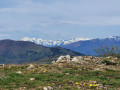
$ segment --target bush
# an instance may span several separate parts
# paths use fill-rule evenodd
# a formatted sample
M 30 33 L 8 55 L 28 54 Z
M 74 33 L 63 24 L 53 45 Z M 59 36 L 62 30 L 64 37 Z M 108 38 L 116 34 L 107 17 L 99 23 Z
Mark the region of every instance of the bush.
M 116 47 L 118 46 L 113 46 L 109 47 L 105 46 L 107 47 L 101 47 L 97 49 L 95 49 L 96 54 L 103 57 L 110 56 L 112 56 L 120 58 L 120 48 Z
M 108 65 L 116 65 L 116 63 L 113 63 L 107 60 L 103 60 L 102 63 Z

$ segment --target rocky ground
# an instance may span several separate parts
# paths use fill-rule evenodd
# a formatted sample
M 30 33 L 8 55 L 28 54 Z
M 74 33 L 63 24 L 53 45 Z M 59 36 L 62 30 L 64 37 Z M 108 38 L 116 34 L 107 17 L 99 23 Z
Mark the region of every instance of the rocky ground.
M 68 55 L 66 56 L 60 56 L 57 61 L 50 62 L 52 63 L 50 64 L 34 64 L 14 65 L 0 65 L 0 90 L 24 90 L 92 90 L 90 89 L 97 90 L 120 90 L 120 59 L 116 57 L 108 56 L 110 57 L 100 57 L 86 56 L 82 56 L 72 57 Z

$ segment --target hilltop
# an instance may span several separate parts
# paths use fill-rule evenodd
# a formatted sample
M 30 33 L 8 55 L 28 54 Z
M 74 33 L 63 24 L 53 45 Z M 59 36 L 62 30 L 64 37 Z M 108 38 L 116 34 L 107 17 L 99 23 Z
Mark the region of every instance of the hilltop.
M 71 57 L 68 55 L 66 56 L 60 56 L 57 61 L 55 61 L 50 64 L 34 64 L 14 65 L 10 65 L 0 66 L 0 89 L 5 90 L 11 89 L 11 90 L 15 89 L 13 90 L 120 90 L 120 60 L 119 58 L 110 56 L 106 57 L 101 57 L 83 56 Z

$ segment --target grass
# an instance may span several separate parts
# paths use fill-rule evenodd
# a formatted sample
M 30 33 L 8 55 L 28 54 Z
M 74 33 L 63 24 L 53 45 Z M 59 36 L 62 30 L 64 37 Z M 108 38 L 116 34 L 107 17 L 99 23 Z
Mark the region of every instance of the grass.
M 59 64 L 54 65 L 54 64 L 36 65 L 35 66 L 34 70 L 32 69 L 29 70 L 27 69 L 28 65 L 6 65 L 5 67 L 1 68 L 0 69 L 0 89 L 7 89 L 11 90 L 15 89 L 19 89 L 23 87 L 25 87 L 25 89 L 29 89 L 42 90 L 42 88 L 46 86 L 50 86 L 54 88 L 56 90 L 76 90 L 80 88 L 85 89 L 93 89 L 93 90 L 98 88 L 97 85 L 97 84 L 101 84 L 105 87 L 111 89 L 120 88 L 120 71 L 111 69 L 109 68 L 104 68 L 104 70 L 102 71 L 89 70 L 87 67 L 87 65 L 76 64 L 70 63 L 72 64 L 65 64 L 66 67 L 65 68 L 63 63 L 63 66 L 59 66 Z M 92 86 L 92 82 L 93 82 L 95 81 L 97 82 L 96 86 L 92 87 L 91 88 L 90 83 Z M 23 73 L 21 74 L 19 74 L 15 72 L 20 71 Z M 31 81 L 30 82 L 30 78 L 35 78 L 35 80 Z M 111 65 L 105 65 L 108 67 Z M 115 65 L 112 66 L 116 67 Z M 43 71 L 45 70 L 46 72 Z

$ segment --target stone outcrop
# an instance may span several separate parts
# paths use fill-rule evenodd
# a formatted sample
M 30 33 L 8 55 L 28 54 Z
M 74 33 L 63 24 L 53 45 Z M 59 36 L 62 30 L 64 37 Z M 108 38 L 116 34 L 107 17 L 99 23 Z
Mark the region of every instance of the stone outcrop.
M 65 62 L 70 62 L 71 57 L 69 56 L 71 55 L 68 55 L 64 56 L 60 56 L 56 62 L 62 62 L 60 63 Z
M 120 59 L 116 58 L 118 57 L 112 57 L 110 56 L 106 57 L 102 57 L 88 56 L 76 56 L 72 57 L 68 55 L 64 56 L 62 56 L 58 57 L 58 60 L 57 61 L 53 61 L 52 64 L 57 65 L 59 67 L 65 68 L 66 66 L 66 64 L 75 65 L 73 64 L 78 63 L 84 66 L 85 65 L 87 65 L 88 70 L 99 71 L 103 71 L 106 69 L 104 68 L 109 68 L 113 70 L 117 70 L 115 68 L 111 67 L 111 65 L 115 65 L 119 66 L 119 61 Z M 90 67 L 92 66 L 97 66 L 95 67 Z
M 81 56 L 77 57 L 75 57 L 70 61 L 78 63 L 83 63 L 85 61 L 82 59 L 85 59 Z
M 72 57 L 69 55 L 65 55 L 67 56 L 62 56 L 58 57 L 57 61 L 56 62 L 59 63 L 71 62 L 82 63 L 86 60 L 90 60 L 94 58 L 95 57 L 89 56 L 78 56 Z M 54 62 L 55 63 L 55 60 Z M 52 63 L 53 63 L 53 62 L 52 62 Z

